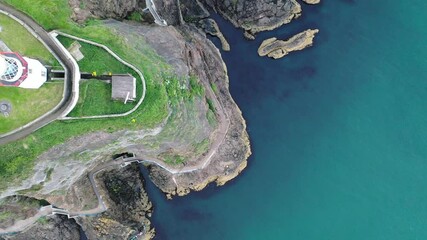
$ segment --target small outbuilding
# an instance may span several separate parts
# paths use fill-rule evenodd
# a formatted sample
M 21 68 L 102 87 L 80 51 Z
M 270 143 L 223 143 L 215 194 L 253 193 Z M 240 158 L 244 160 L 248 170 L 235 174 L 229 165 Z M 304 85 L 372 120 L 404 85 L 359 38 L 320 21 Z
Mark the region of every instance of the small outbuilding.
M 125 104 L 129 101 L 135 101 L 136 97 L 136 78 L 129 74 L 119 74 L 117 75 L 113 75 L 112 78 L 112 99 L 114 100 L 123 101 Z

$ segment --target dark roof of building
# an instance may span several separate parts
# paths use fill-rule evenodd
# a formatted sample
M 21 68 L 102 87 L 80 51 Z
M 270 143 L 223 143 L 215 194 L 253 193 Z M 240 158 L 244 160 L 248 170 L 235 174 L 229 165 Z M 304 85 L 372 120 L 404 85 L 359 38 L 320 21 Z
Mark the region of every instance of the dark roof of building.
M 136 96 L 136 80 L 132 75 L 128 74 L 124 74 L 120 75 L 113 75 L 112 78 L 112 99 L 115 100 L 120 100 L 125 101 L 128 96 L 128 101 L 132 101 L 135 100 Z

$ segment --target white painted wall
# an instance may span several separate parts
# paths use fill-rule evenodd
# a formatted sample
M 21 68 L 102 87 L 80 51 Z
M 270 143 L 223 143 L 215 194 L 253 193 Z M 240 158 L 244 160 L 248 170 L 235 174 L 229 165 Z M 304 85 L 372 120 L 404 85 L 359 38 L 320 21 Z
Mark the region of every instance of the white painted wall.
M 39 88 L 46 82 L 47 78 L 47 70 L 38 60 L 30 59 L 32 58 L 22 57 L 27 61 L 28 65 L 28 77 L 21 83 L 19 87 L 24 88 L 37 89 Z

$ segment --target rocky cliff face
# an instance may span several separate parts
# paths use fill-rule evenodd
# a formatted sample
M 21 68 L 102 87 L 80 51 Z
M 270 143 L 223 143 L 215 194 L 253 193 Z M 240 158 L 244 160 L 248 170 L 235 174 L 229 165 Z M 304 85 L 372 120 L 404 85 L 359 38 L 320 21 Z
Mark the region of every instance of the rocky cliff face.
M 100 18 L 106 18 L 123 19 L 128 17 L 134 12 L 139 12 L 150 19 L 149 15 L 143 14 L 142 10 L 146 7 L 144 0 L 68 0 L 73 13 L 71 17 L 75 22 L 84 23 L 89 17 Z
M 103 200 L 108 209 L 104 213 L 88 217 L 79 217 L 75 219 L 70 219 L 66 216 L 60 215 L 56 215 L 44 217 L 36 221 L 36 223 L 26 230 L 16 235 L 8 235 L 3 238 L 7 239 L 25 240 L 30 239 L 42 239 L 49 240 L 53 239 L 64 240 L 75 240 L 80 239 L 81 232 L 84 232 L 88 239 L 128 239 L 135 236 L 146 239 L 151 239 L 154 235 L 154 231 L 149 220 L 153 207 L 144 189 L 144 180 L 136 163 L 127 167 L 118 169 L 112 169 L 101 172 L 96 178 L 97 184 L 103 197 Z M 29 209 L 26 211 L 20 211 L 21 215 L 27 214 L 29 216 L 33 216 L 37 211 L 39 201 L 24 197 L 14 197 L 0 206 L 0 213 L 3 207 L 10 211 L 17 207 Z M 92 186 L 81 186 L 81 181 L 75 184 L 75 187 L 90 188 Z M 26 219 L 23 215 L 20 219 Z M 79 198 L 83 200 L 85 196 Z M 37 204 L 32 203 L 36 201 Z
M 201 19 L 208 18 L 209 14 L 205 7 L 209 7 L 218 12 L 225 18 L 232 22 L 236 27 L 243 28 L 246 32 L 248 37 L 260 31 L 271 30 L 289 22 L 301 15 L 301 7 L 296 0 L 153 0 L 160 15 L 167 21 L 168 25 L 179 25 L 185 23 L 196 22 Z M 144 19 L 149 21 L 152 20 L 149 13 L 142 10 L 146 7 L 145 0 L 69 0 L 73 13 L 72 17 L 75 21 L 82 22 L 89 17 L 123 19 L 128 17 L 133 13 L 137 13 Z M 316 3 L 320 0 L 306 0 L 305 2 L 312 4 Z
M 154 229 L 151 229 L 149 218 L 152 211 L 152 204 L 149 200 L 147 194 L 144 189 L 144 181 L 141 175 L 137 163 L 125 168 L 111 170 L 100 173 L 97 178 L 98 186 L 100 187 L 104 202 L 108 206 L 108 210 L 93 217 L 81 218 L 77 219 L 89 239 L 128 239 L 134 236 L 145 236 L 148 240 L 154 236 Z
M 301 13 L 301 7 L 296 0 L 202 0 L 202 2 L 211 7 L 231 22 L 237 27 L 245 29 L 245 36 L 249 38 L 253 38 L 255 33 L 274 29 L 284 24 L 288 23 L 293 19 L 299 17 Z
M 74 219 L 69 219 L 65 216 L 54 215 L 40 219 L 30 228 L 23 232 L 19 233 L 15 235 L 4 236 L 4 239 L 19 240 L 27 240 L 31 239 L 44 240 L 58 239 L 56 240 L 76 240 L 80 239 L 80 232 L 81 228 Z

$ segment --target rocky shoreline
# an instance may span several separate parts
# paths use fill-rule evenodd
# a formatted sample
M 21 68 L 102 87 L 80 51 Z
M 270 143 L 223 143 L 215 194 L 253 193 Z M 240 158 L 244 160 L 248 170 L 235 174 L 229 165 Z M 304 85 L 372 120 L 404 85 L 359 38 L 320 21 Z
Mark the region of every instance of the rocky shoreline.
M 196 100 L 194 104 L 200 112 L 195 119 L 201 127 L 195 137 L 206 137 L 213 142 L 219 138 L 223 138 L 209 157 L 205 154 L 190 159 L 181 166 L 170 166 L 177 169 L 199 166 L 202 159 L 205 163 L 194 171 L 185 171 L 173 173 L 153 164 L 147 166 L 150 178 L 156 186 L 164 192 L 168 198 L 185 195 L 192 191 L 200 191 L 213 182 L 220 186 L 233 179 L 246 168 L 251 151 L 245 121 L 240 110 L 230 94 L 227 69 L 216 46 L 207 38 L 206 34 L 217 36 L 221 41 L 222 47 L 225 51 L 230 50 L 230 46 L 214 20 L 204 6 L 210 7 L 239 28 L 244 29 L 246 38 L 253 39 L 257 32 L 272 30 L 300 16 L 302 7 L 294 0 L 282 0 L 242 1 L 196 0 L 196 4 L 189 0 L 181 0 L 179 5 L 175 0 L 154 0 L 158 10 L 171 26 L 163 27 L 126 21 L 135 12 L 140 14 L 142 23 L 152 23 L 154 19 L 143 11 L 146 4 L 140 1 L 95 0 L 69 0 L 73 14 L 72 19 L 81 24 L 90 17 L 119 19 L 105 21 L 105 25 L 125 38 L 127 43 L 138 49 L 141 39 L 146 43 L 173 68 L 174 74 L 185 79 L 195 75 L 207 93 L 205 97 L 216 102 L 216 115 L 219 121 L 217 128 L 208 127 L 206 118 L 203 114 L 208 108 L 206 100 Z M 172 135 L 167 144 L 161 145 L 160 150 L 156 148 L 151 149 L 148 142 L 162 140 L 162 133 L 170 120 L 165 120 L 164 124 L 155 129 L 146 129 L 138 131 L 123 131 L 112 133 L 98 132 L 80 136 L 53 148 L 40 157 L 52 167 L 59 168 L 60 164 L 50 165 L 51 161 L 59 159 L 66 160 L 71 176 L 65 181 L 60 180 L 65 176 L 53 174 L 46 184 L 49 188 L 27 194 L 46 199 L 57 206 L 69 209 L 93 208 L 97 204 L 86 173 L 111 158 L 112 149 L 131 152 L 139 156 L 159 156 L 160 151 L 172 148 L 182 149 L 187 139 L 174 139 L 176 135 Z M 136 165 L 127 168 L 106 170 L 95 179 L 108 206 L 107 211 L 92 218 L 81 217 L 77 218 L 77 224 L 55 216 L 58 227 L 79 224 L 90 239 L 127 238 L 141 233 L 146 240 L 152 238 L 155 232 L 150 223 L 152 205 L 144 189 L 143 179 L 137 172 Z M 276 57 L 309 45 L 315 32 L 304 32 L 287 41 L 269 40 L 260 47 L 261 54 Z M 37 225 L 22 234 L 44 236 L 40 231 L 48 228 Z M 78 166 L 79 157 L 82 152 L 90 152 L 89 156 L 96 155 L 93 159 Z M 176 129 L 188 129 L 194 127 L 185 120 Z M 221 124 L 227 124 L 226 132 L 221 131 Z M 183 116 L 191 115 L 184 107 Z M 309 4 L 313 4 L 317 1 L 305 0 Z M 222 121 L 220 115 L 225 116 Z

